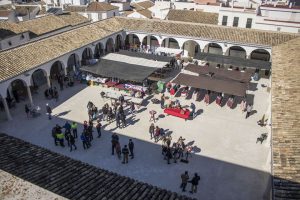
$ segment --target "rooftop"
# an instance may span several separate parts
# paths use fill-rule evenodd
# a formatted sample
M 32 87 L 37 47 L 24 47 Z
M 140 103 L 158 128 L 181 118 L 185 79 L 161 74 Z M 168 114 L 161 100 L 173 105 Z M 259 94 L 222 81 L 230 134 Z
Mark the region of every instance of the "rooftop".
M 218 14 L 216 13 L 211 13 L 199 11 L 181 10 L 177 10 L 171 9 L 168 14 L 166 18 L 166 19 L 175 21 L 192 22 L 196 23 L 213 24 L 218 24 Z
M 155 5 L 154 4 L 152 1 L 143 1 L 141 2 L 135 3 L 131 3 L 131 6 L 136 10 L 142 10 L 147 9 Z
M 87 7 L 87 10 L 85 11 L 94 12 L 101 12 L 105 11 L 118 10 L 119 8 L 119 7 L 111 5 L 111 4 L 103 2 L 94 2 L 90 3 Z
M 152 12 L 150 10 L 146 9 L 142 10 L 138 10 L 137 12 L 149 19 L 152 19 Z
M 7 30 L 12 32 L 16 34 L 19 34 L 27 31 L 29 30 L 24 27 L 19 25 L 19 24 L 6 21 L 0 21 L 0 31 L 3 30 Z
M 87 6 L 85 5 L 79 5 L 81 6 L 75 5 L 69 5 L 64 8 L 65 11 L 76 12 L 85 12 L 87 8 Z
M 282 199 L 299 199 L 300 183 L 300 162 L 299 158 L 300 150 L 300 139 L 299 135 L 300 125 L 300 105 L 295 102 L 300 102 L 300 82 L 299 78 L 300 74 L 298 68 L 300 61 L 299 53 L 290 53 L 293 52 L 300 52 L 300 38 L 297 38 L 274 47 L 272 51 L 273 58 L 272 59 L 272 131 L 273 137 L 272 141 L 273 155 L 273 160 L 274 192 L 275 198 Z

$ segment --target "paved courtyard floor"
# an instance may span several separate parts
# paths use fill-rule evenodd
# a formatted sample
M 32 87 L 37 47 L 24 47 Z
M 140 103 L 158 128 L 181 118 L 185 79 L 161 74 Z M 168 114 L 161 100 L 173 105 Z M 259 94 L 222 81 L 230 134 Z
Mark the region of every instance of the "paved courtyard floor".
M 256 138 L 262 133 L 268 132 L 267 127 L 260 127 L 256 123 L 268 109 L 269 103 L 269 93 L 260 84 L 268 84 L 268 80 L 262 78 L 257 85 L 257 89 L 248 93 L 254 94 L 254 109 L 256 113 L 245 119 L 245 113 L 241 112 L 239 104 L 235 109 L 229 109 L 226 105 L 222 108 L 218 106 L 214 102 L 207 106 L 201 101 L 194 102 L 199 114 L 195 119 L 186 121 L 176 117 L 164 115 L 160 105 L 156 105 L 149 101 L 136 115 L 128 114 L 127 117 L 129 125 L 123 129 L 116 129 L 115 122 L 109 124 L 102 122 L 104 126 L 101 139 L 94 137 L 91 149 L 84 150 L 79 138 L 76 142 L 78 149 L 72 152 L 66 147 L 55 146 L 51 134 L 51 128 L 57 124 L 63 125 L 66 120 L 79 122 L 79 134 L 83 129 L 82 122 L 88 118 L 86 106 L 88 101 L 92 101 L 100 109 L 105 103 L 111 101 L 100 99 L 100 92 L 105 89 L 99 86 L 88 87 L 82 84 L 77 84 L 73 87 L 64 89 L 60 95 L 59 101 L 44 99 L 42 90 L 39 94 L 33 95 L 34 103 L 42 108 L 41 116 L 34 118 L 27 118 L 24 109 L 24 102 L 18 104 L 17 108 L 11 109 L 13 121 L 4 121 L 5 112 L 0 112 L 0 131 L 67 156 L 116 173 L 176 192 L 206 200 L 215 199 L 241 199 L 245 200 L 260 199 L 268 199 L 270 192 L 270 146 L 268 140 L 261 144 L 256 144 Z M 161 142 L 156 143 L 150 139 L 148 131 L 150 125 L 149 118 L 149 111 L 155 109 L 160 116 L 155 124 L 170 131 L 174 142 L 182 135 L 187 143 L 191 143 L 198 151 L 193 154 L 188 164 L 179 162 L 168 165 L 161 155 Z M 128 143 L 128 139 L 132 138 L 135 144 L 135 158 L 125 165 L 115 156 L 111 156 L 111 135 L 115 131 L 120 137 L 121 146 Z M 196 171 L 200 176 L 201 180 L 196 194 L 182 193 L 179 187 L 180 183 L 180 174 L 187 170 L 191 178 Z M 52 120 L 48 120 L 45 111 L 45 103 L 51 104 L 55 116 Z M 179 97 L 182 105 L 190 105 L 191 100 L 186 100 L 182 97 Z

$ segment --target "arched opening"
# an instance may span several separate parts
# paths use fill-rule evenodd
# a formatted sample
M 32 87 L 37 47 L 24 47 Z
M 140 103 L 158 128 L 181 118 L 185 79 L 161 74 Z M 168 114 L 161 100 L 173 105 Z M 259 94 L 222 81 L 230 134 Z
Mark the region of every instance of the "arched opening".
M 93 57 L 93 53 L 91 48 L 85 48 L 82 54 L 82 65 L 86 65 L 88 64 L 88 60 L 92 59 Z
M 166 38 L 162 41 L 162 45 L 160 46 L 167 48 L 180 49 L 179 43 L 178 43 L 176 39 L 172 38 Z
M 187 40 L 189 41 L 185 41 L 183 45 L 183 50 L 185 50 L 189 53 L 188 54 L 187 56 L 192 57 L 196 57 L 194 56 L 201 52 L 200 45 L 196 42 L 192 40 Z
M 75 72 L 79 70 L 80 66 L 80 59 L 78 55 L 74 53 L 70 55 L 67 62 L 67 73 L 70 74 L 71 72 Z
M 19 103 L 21 100 L 25 101 L 28 95 L 26 86 L 27 86 L 25 81 L 21 79 L 17 79 L 13 81 L 12 81 L 7 89 L 7 102 L 9 107 L 13 107 L 14 102 L 15 102 Z
M 35 88 L 37 88 L 46 84 L 47 84 L 47 74 L 45 70 L 41 69 L 38 69 L 34 71 L 31 76 L 31 85 Z
M 122 36 L 121 35 L 117 35 L 115 42 L 115 51 L 120 51 L 118 50 L 122 49 Z
M 142 42 L 143 46 L 149 47 L 151 50 L 155 50 L 156 48 L 160 46 L 157 38 L 153 36 L 148 36 L 144 37 L 144 38 Z
M 270 61 L 270 53 L 267 51 L 263 49 L 257 49 L 253 51 L 252 51 L 250 55 L 250 59 L 257 60 Z
M 109 38 L 106 43 L 105 53 L 106 51 L 106 53 L 110 53 L 114 51 L 114 43 L 112 38 Z
M 60 61 L 56 61 L 56 62 L 52 64 L 50 71 L 50 78 L 53 80 L 58 80 L 59 76 L 65 75 L 64 70 L 63 63 Z
M 125 45 L 126 49 L 134 49 L 139 48 L 141 43 L 137 35 L 133 34 L 128 34 L 125 39 Z
M 223 55 L 223 50 L 221 46 L 219 44 L 215 43 L 210 43 L 206 45 L 204 49 L 204 52 L 208 53 L 213 54 Z
M 226 55 L 233 57 L 237 57 L 244 58 L 245 60 L 246 56 L 246 52 L 244 48 L 237 46 L 233 46 L 229 48 L 228 51 L 227 53 L 226 51 Z
M 95 47 L 94 57 L 98 59 L 104 55 L 104 47 L 102 43 L 100 41 Z

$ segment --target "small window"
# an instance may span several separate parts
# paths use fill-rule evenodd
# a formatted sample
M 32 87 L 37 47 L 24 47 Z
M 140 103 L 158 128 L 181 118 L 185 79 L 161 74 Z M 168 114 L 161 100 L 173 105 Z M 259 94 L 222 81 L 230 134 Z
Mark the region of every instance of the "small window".
M 280 31 L 281 29 L 281 27 L 277 27 L 277 31 Z
M 8 41 L 8 45 L 11 46 L 12 45 L 11 41 Z
M 22 41 L 25 37 L 24 34 L 21 34 L 20 38 L 21 38 Z
M 246 27 L 247 28 L 251 28 L 252 26 L 252 18 L 247 18 Z
M 223 16 L 222 23 L 223 26 L 227 26 L 227 24 L 228 16 Z
M 234 17 L 233 23 L 233 27 L 238 27 L 239 17 Z

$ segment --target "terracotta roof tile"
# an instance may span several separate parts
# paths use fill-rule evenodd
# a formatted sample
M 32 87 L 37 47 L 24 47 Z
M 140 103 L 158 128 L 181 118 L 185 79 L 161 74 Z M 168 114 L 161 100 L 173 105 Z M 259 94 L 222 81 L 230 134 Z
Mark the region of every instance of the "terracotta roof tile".
M 87 6 L 83 5 L 84 6 L 69 5 L 64 8 L 65 11 L 76 12 L 85 12 L 87 8 Z
M 46 16 L 29 20 L 25 21 L 19 22 L 20 25 L 26 28 L 32 32 L 37 35 L 41 35 L 47 33 L 69 26 L 65 21 L 53 15 L 48 15 Z
M 185 196 L 144 183 L 138 181 L 131 178 L 119 175 L 103 169 L 98 168 L 53 152 L 13 137 L 0 133 L 0 140 L 1 146 L 0 151 L 1 169 L 52 192 L 69 199 L 79 200 L 80 199 L 91 199 L 114 200 L 118 199 L 127 200 L 148 200 L 152 199 L 173 200 L 193 200 L 192 198 Z
M 0 17 L 8 17 L 12 11 L 13 10 L 0 10 Z
M 147 19 L 128 18 L 122 17 L 116 17 L 125 30 L 137 31 L 151 33 L 155 34 L 156 33 L 171 35 L 185 36 L 192 37 L 208 39 L 226 41 L 231 41 L 248 44 L 257 44 L 270 46 L 277 45 L 286 41 L 290 40 L 299 36 L 299 34 L 282 33 L 278 32 L 256 30 L 250 29 L 227 27 L 215 25 L 183 22 L 178 22 L 165 20 Z
M 218 14 L 216 13 L 211 13 L 199 11 L 181 10 L 177 10 L 171 9 L 168 14 L 166 18 L 166 19 L 176 21 L 191 22 L 209 24 L 218 24 Z
M 299 132 L 300 128 L 300 78 L 299 80 L 300 72 L 298 68 L 300 62 L 300 58 L 299 54 L 300 50 L 300 38 L 289 41 L 273 48 L 272 51 L 272 92 L 272 135 L 273 169 L 274 199 L 300 199 L 300 134 Z
M 5 21 L 0 21 L 0 30 L 2 29 L 11 31 L 17 34 L 22 33 L 27 31 L 29 30 L 24 27 L 19 25 L 19 24 L 11 22 Z
M 146 9 L 137 11 L 139 13 L 149 19 L 152 19 L 152 12 L 150 10 Z
M 94 2 L 90 3 L 87 7 L 87 11 L 92 12 L 99 12 L 104 11 L 117 10 L 120 8 L 116 6 L 114 6 L 112 5 L 107 3 L 101 2 Z
M 133 3 L 130 5 L 136 9 L 136 10 L 140 10 L 147 9 L 155 5 L 154 4 L 152 1 L 144 1 L 142 2 L 137 3 Z
M 122 30 L 120 25 L 114 17 L 109 19 L 105 20 L 75 29 L 59 34 L 34 42 L 15 48 L 6 51 L 0 52 L 0 81 L 2 81 L 11 78 L 28 70 L 33 69 L 38 66 L 45 63 L 50 61 L 54 58 L 56 58 L 76 49 L 77 49 L 106 37 L 114 33 Z
M 74 12 L 69 12 L 71 13 L 67 13 L 60 15 L 55 16 L 61 19 L 66 23 L 73 26 L 78 25 L 89 22 L 90 20 L 87 18 L 79 14 Z

